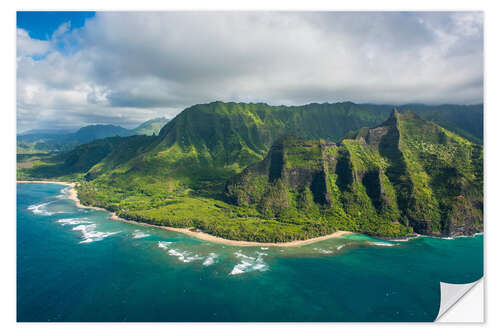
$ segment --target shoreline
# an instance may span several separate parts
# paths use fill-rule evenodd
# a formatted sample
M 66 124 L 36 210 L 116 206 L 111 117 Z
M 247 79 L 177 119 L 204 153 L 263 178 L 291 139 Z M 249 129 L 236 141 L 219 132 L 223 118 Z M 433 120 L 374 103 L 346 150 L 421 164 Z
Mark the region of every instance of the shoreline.
M 303 240 L 298 240 L 280 243 L 247 241 L 233 240 L 223 238 L 199 231 L 194 231 L 187 228 L 180 228 L 148 224 L 148 223 L 129 220 L 117 216 L 115 212 L 111 212 L 111 219 L 127 223 L 139 225 L 147 227 L 154 227 L 186 234 L 202 240 L 211 242 L 237 246 L 263 246 L 267 247 L 271 246 L 278 247 L 286 247 L 301 246 L 309 244 L 328 239 L 339 237 L 353 233 L 349 231 L 337 231 L 331 234 Z
M 236 246 L 261 246 L 288 247 L 308 245 L 320 241 L 339 237 L 353 233 L 349 231 L 337 231 L 331 234 L 303 240 L 297 240 L 288 242 L 278 243 L 231 240 L 215 236 L 199 231 L 194 231 L 187 228 L 178 228 L 165 226 L 155 225 L 137 221 L 129 220 L 120 217 L 114 212 L 112 212 L 100 207 L 88 206 L 83 205 L 78 198 L 76 188 L 75 190 L 76 183 L 72 182 L 53 181 L 43 180 L 36 181 L 34 180 L 17 180 L 17 183 L 45 183 L 69 186 L 69 192 L 68 199 L 72 200 L 78 208 L 91 209 L 105 211 L 110 214 L 110 219 L 127 223 L 149 227 L 153 227 L 186 234 L 193 237 L 206 241 Z
M 16 183 L 41 183 L 54 184 L 71 186 L 75 186 L 77 184 L 73 182 L 54 181 L 46 180 L 16 180 Z
M 78 208 L 99 210 L 108 212 L 110 216 L 109 218 L 117 221 L 149 227 L 159 228 L 171 231 L 178 232 L 206 241 L 236 246 L 262 246 L 285 247 L 302 246 L 329 239 L 341 237 L 350 234 L 355 232 L 339 230 L 331 234 L 303 240 L 298 240 L 280 243 L 246 241 L 232 240 L 208 234 L 201 231 L 194 231 L 189 228 L 180 228 L 150 224 L 148 223 L 130 220 L 118 216 L 115 212 L 109 211 L 101 207 L 87 206 L 82 204 L 79 199 L 75 188 L 76 182 L 51 181 L 47 180 L 16 180 L 17 183 L 43 183 L 63 185 L 69 187 L 69 192 L 68 199 L 72 200 Z M 380 238 L 378 239 L 394 242 L 405 242 L 422 237 L 428 237 L 442 239 L 454 239 L 462 237 L 474 237 L 478 235 L 484 234 L 484 231 L 470 236 L 463 235 L 452 237 L 439 237 L 427 235 L 416 234 L 412 236 L 398 239 L 390 239 Z
M 78 198 L 76 188 L 75 190 L 76 183 L 74 182 L 52 181 L 46 180 L 16 180 L 17 183 L 37 183 L 54 184 L 68 186 L 69 188 L 68 187 L 69 192 L 68 199 L 73 200 L 78 208 L 89 209 L 101 210 L 106 211 L 106 209 L 100 207 L 88 206 L 83 205 Z

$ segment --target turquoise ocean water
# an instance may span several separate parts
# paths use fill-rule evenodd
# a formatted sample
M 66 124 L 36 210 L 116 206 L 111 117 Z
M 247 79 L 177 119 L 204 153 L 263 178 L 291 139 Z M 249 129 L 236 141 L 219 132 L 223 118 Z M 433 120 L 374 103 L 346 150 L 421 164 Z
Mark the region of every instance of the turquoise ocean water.
M 483 236 L 442 239 L 422 237 L 404 242 L 388 242 L 356 234 L 295 248 L 263 247 L 239 247 L 205 242 L 179 233 L 110 220 L 108 212 L 77 208 L 73 201 L 66 199 L 65 186 L 50 184 L 17 184 L 17 321 L 289 321 L 433 321 L 439 311 L 440 295 L 439 282 L 468 283 L 478 280 L 483 274 Z

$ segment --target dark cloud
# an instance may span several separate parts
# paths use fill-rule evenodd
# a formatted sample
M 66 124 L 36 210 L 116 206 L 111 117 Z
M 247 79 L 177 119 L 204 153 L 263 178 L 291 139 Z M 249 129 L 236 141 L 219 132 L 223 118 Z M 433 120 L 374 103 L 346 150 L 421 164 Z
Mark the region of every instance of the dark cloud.
M 46 43 L 31 39 L 26 32 L 18 29 L 17 63 L 18 67 L 18 128 L 22 130 L 43 126 L 71 127 L 100 122 L 131 125 L 158 116 L 172 116 L 189 105 L 216 100 L 266 102 L 272 104 L 296 104 L 345 101 L 383 103 L 481 103 L 483 96 L 483 18 L 481 13 L 469 12 L 402 12 L 171 12 L 153 13 L 99 12 L 81 28 L 69 30 L 69 25 L 63 25 Z M 35 54 L 44 55 L 38 60 L 32 60 Z

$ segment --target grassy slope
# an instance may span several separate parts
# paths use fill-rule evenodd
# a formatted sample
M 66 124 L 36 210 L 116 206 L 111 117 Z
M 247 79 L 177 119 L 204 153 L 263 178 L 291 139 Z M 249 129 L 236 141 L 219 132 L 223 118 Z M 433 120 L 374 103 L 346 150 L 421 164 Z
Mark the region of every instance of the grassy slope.
M 311 231 L 304 230 L 304 226 L 285 222 L 283 217 L 279 223 L 266 217 L 253 208 L 229 206 L 224 201 L 223 189 L 226 181 L 249 165 L 263 159 L 274 139 L 285 132 L 295 131 L 312 138 L 322 135 L 335 140 L 347 131 L 363 125 L 369 125 L 385 117 L 383 112 L 368 114 L 350 103 L 312 107 L 308 112 L 297 108 L 273 107 L 263 104 L 212 103 L 205 105 L 198 105 L 188 109 L 166 125 L 154 142 L 150 143 L 145 152 L 118 166 L 107 167 L 114 153 L 89 171 L 97 177 L 89 184 L 85 184 L 80 190 L 82 201 L 117 211 L 120 216 L 149 221 L 153 223 L 181 226 L 194 226 L 220 236 L 238 239 L 265 240 L 275 241 L 309 238 L 336 230 L 311 216 L 310 223 L 321 224 L 320 228 L 308 227 Z
M 321 141 L 281 140 L 274 146 L 264 161 L 250 167 L 230 182 L 228 194 L 232 202 L 240 206 L 254 208 L 266 217 L 282 221 L 294 221 L 305 226 L 309 219 L 326 221 L 326 225 L 332 228 L 345 228 L 379 236 L 405 236 L 414 230 L 420 233 L 440 235 L 470 234 L 482 230 L 482 148 L 408 111 L 404 114 L 395 113 L 381 126 L 352 133 L 338 145 L 325 147 Z M 328 200 L 315 200 L 319 192 L 323 191 L 306 172 L 313 174 L 321 171 L 326 173 Z M 302 175 L 305 185 L 291 179 L 286 174 Z M 273 160 L 280 160 L 280 167 L 276 168 Z
M 157 135 L 164 126 L 169 120 L 168 119 L 164 117 L 159 117 L 161 118 L 157 118 L 149 120 L 141 124 L 137 127 L 132 130 L 132 131 L 138 135 Z
M 400 211 L 400 220 L 410 225 L 419 233 L 444 235 L 453 234 L 469 234 L 482 229 L 482 146 L 473 143 L 431 122 L 425 121 L 410 110 L 402 114 L 395 113 L 385 125 L 395 121 L 395 126 L 390 127 L 395 131 L 391 131 L 379 141 L 379 151 L 389 164 L 385 172 L 394 186 Z M 460 215 L 456 210 L 461 207 Z
M 421 221 L 426 221 L 425 229 L 419 230 L 419 232 L 453 234 L 457 229 L 461 232 L 470 228 L 479 230 L 482 223 L 482 204 L 483 200 L 482 179 L 482 147 L 432 123 L 423 121 L 410 111 L 400 116 L 399 128 L 401 133 L 401 149 L 408 166 L 410 177 L 414 185 L 414 189 L 407 217 L 418 225 Z M 461 211 L 457 216 L 457 209 Z
M 483 140 L 483 104 L 463 106 L 465 105 L 444 105 L 432 106 L 417 104 L 410 104 L 399 107 L 402 111 L 411 110 L 424 119 L 435 123 L 447 129 L 456 133 L 474 143 L 481 144 Z
M 257 173 L 252 191 L 261 191 L 268 199 L 264 206 L 273 206 L 273 198 L 281 198 L 284 209 L 273 207 L 263 210 L 257 203 L 246 206 L 236 206 L 227 203 L 224 194 L 226 181 L 250 165 L 260 161 L 265 157 L 273 141 L 284 133 L 293 132 L 306 138 L 336 140 L 351 130 L 380 123 L 387 118 L 387 110 L 382 107 L 366 112 L 366 107 L 350 103 L 326 104 L 313 104 L 302 107 L 271 107 L 265 104 L 217 103 L 197 105 L 187 109 L 164 127 L 158 136 L 147 139 L 124 140 L 124 145 L 97 159 L 79 190 L 80 197 L 84 203 L 106 207 L 116 212 L 120 216 L 158 224 L 198 228 L 216 235 L 228 238 L 262 241 L 284 241 L 314 237 L 340 229 L 361 231 L 382 235 L 401 235 L 409 233 L 408 222 L 394 223 L 400 214 L 396 192 L 402 187 L 390 181 L 386 171 L 391 165 L 375 146 L 366 149 L 356 139 L 346 140 L 339 146 L 325 148 L 331 156 L 347 156 L 347 169 L 351 170 L 353 180 L 346 182 L 337 171 L 337 160 L 330 161 L 325 169 L 331 207 L 325 209 L 314 202 L 313 193 L 305 189 L 290 190 L 282 182 L 268 189 L 268 178 Z M 70 168 L 53 167 L 52 170 L 60 170 L 63 177 L 81 177 L 88 171 L 86 166 L 75 171 Z M 31 171 L 21 170 L 19 174 L 25 177 L 43 177 L 39 167 Z M 305 160 L 289 154 L 285 162 L 298 167 Z M 418 170 L 410 169 L 402 178 L 411 176 L 419 180 Z M 311 160 L 321 161 L 318 150 L 311 149 Z M 384 194 L 377 196 L 375 191 L 366 190 L 378 184 Z M 372 175 L 363 179 L 362 174 Z M 476 155 L 483 152 L 476 149 Z

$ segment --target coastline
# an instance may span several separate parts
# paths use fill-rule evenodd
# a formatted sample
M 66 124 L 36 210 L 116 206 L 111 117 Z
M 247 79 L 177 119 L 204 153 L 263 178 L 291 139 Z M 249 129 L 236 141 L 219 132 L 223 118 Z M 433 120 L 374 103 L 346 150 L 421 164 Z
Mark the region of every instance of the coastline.
M 263 246 L 288 247 L 308 245 L 316 242 L 339 237 L 353 233 L 349 231 L 337 231 L 331 234 L 303 240 L 298 240 L 280 243 L 244 241 L 232 240 L 226 239 L 208 234 L 200 231 L 194 231 L 188 228 L 179 228 L 155 225 L 126 219 L 117 216 L 115 212 L 112 212 L 100 207 L 88 206 L 82 204 L 78 198 L 76 188 L 75 190 L 76 183 L 72 182 L 52 181 L 38 180 L 40 181 L 17 180 L 17 183 L 45 183 L 69 186 L 69 194 L 68 199 L 72 200 L 78 208 L 91 209 L 106 211 L 110 213 L 110 219 L 127 223 L 150 227 L 160 228 L 171 231 L 179 232 L 206 241 L 236 246 Z
M 208 234 L 200 231 L 196 231 L 186 228 L 179 228 L 164 226 L 154 225 L 142 222 L 128 220 L 117 216 L 115 212 L 111 212 L 111 219 L 133 224 L 149 227 L 154 227 L 177 232 L 180 232 L 197 238 L 206 241 L 236 246 L 263 246 L 267 247 L 271 246 L 280 247 L 286 247 L 301 246 L 309 244 L 328 239 L 339 237 L 353 233 L 349 231 L 337 231 L 331 234 L 304 240 L 298 240 L 280 243 L 264 242 L 243 241 L 226 239 Z
M 16 180 L 16 183 L 42 183 L 55 184 L 71 186 L 75 186 L 75 183 L 69 182 L 58 181 L 42 180 Z
M 68 199 L 73 200 L 78 208 L 90 209 L 101 210 L 106 211 L 106 209 L 100 207 L 88 206 L 82 205 L 78 197 L 77 192 L 75 188 L 76 184 L 75 182 L 52 181 L 46 180 L 16 180 L 17 183 L 39 183 L 54 184 L 67 186 L 69 187 L 68 191 L 69 191 Z
M 160 228 L 171 231 L 183 233 L 196 238 L 206 241 L 236 246 L 264 246 L 285 247 L 302 246 L 329 239 L 341 237 L 348 234 L 352 234 L 354 232 L 340 230 L 330 234 L 304 240 L 298 240 L 280 243 L 231 240 L 216 236 L 200 231 L 195 231 L 190 228 L 180 228 L 165 226 L 155 225 L 137 221 L 129 220 L 117 216 L 115 212 L 109 211 L 102 207 L 88 206 L 82 204 L 79 199 L 75 188 L 76 182 L 70 182 L 43 180 L 16 180 L 17 183 L 44 183 L 68 186 L 68 199 L 72 200 L 78 208 L 99 210 L 108 212 L 110 215 L 110 219 L 127 223 L 150 227 Z M 428 235 L 415 234 L 409 237 L 392 239 L 380 238 L 381 239 L 396 242 L 406 242 L 421 237 L 427 237 L 445 239 L 453 239 L 461 237 L 474 237 L 485 232 L 481 232 L 470 236 L 463 235 L 452 237 L 439 237 Z

